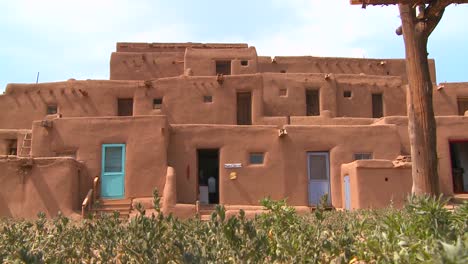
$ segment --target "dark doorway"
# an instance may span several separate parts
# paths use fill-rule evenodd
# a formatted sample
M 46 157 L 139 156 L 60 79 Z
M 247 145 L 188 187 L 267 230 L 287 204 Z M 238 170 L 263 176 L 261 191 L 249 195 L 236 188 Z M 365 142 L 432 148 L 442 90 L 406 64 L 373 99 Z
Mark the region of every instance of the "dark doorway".
M 317 90 L 306 90 L 306 115 L 309 116 L 319 116 L 320 114 L 319 92 L 318 90 Z
M 201 204 L 219 204 L 219 149 L 197 149 L 198 163 L 198 184 L 199 200 Z
M 251 92 L 240 92 L 238 93 L 237 94 L 237 124 L 240 125 L 251 125 L 252 123 L 251 115 L 252 105 Z
M 132 116 L 133 114 L 133 98 L 118 98 L 118 116 Z
M 457 142 L 450 142 L 450 147 L 451 163 L 453 182 L 454 193 L 468 193 L 468 141 L 461 141 Z
M 377 94 L 372 94 L 372 117 L 374 118 L 378 118 L 383 117 L 383 97 L 381 93 Z
M 216 74 L 229 75 L 231 74 L 231 61 L 227 60 L 228 61 L 216 61 Z

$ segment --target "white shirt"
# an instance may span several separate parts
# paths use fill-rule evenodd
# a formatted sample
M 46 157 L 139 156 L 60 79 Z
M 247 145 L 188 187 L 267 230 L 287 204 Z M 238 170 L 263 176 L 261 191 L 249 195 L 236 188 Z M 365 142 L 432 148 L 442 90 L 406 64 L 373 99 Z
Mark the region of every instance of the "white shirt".
M 208 180 L 208 192 L 211 193 L 215 193 L 216 191 L 216 180 L 212 175 Z

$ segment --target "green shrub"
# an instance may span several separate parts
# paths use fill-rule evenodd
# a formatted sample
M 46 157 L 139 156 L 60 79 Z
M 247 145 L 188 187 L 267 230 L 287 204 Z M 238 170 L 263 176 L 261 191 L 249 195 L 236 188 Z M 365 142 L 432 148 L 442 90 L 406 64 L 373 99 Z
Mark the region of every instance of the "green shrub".
M 400 263 L 468 263 L 468 203 L 462 204 L 452 212 L 447 210 L 443 198 L 423 197 L 409 197 L 406 207 L 400 210 L 394 209 L 343 211 L 326 210 L 325 204 L 319 205 L 314 212 L 303 215 L 297 214 L 293 207 L 287 205 L 285 200 L 275 201 L 265 198 L 261 202 L 266 212 L 250 220 L 242 209 L 237 216 L 228 218 L 224 206 L 217 206 L 208 222 L 195 218 L 182 220 L 160 213 L 159 200 L 154 199 L 154 207 L 158 213 L 145 217 L 145 207 L 137 206 L 138 215 L 129 221 L 120 221 L 118 214 L 86 219 L 75 223 L 60 215 L 54 219 L 49 220 L 41 213 L 35 221 L 6 219 L 0 220 L 0 263 L 111 263 L 115 262 L 128 263 Z M 154 197 L 159 197 L 157 190 Z

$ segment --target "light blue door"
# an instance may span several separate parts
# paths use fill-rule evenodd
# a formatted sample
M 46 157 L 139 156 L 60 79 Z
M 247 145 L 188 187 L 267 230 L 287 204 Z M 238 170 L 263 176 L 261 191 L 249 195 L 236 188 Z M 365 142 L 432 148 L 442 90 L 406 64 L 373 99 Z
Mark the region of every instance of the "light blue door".
M 320 199 L 323 195 L 328 194 L 328 199 L 327 201 L 329 205 L 331 200 L 330 191 L 330 187 L 329 164 L 329 156 L 328 152 L 308 152 L 307 155 L 308 167 L 309 189 L 309 205 L 314 206 L 319 205 Z
M 351 200 L 350 183 L 350 179 L 349 175 L 345 175 L 344 178 L 344 189 L 345 195 L 345 209 L 347 210 L 351 210 Z
M 101 197 L 111 199 L 118 199 L 124 197 L 125 167 L 125 144 L 102 144 L 102 163 L 101 186 Z

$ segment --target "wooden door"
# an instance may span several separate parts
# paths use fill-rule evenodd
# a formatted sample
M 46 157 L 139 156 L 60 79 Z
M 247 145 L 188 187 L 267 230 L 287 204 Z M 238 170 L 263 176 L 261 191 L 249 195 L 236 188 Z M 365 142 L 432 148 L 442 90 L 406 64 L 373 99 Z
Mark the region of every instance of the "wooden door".
M 319 95 L 319 91 L 317 90 L 306 90 L 306 115 L 309 116 L 319 116 L 320 114 L 320 108 Z
M 374 118 L 378 118 L 383 117 L 383 98 L 382 94 L 372 94 L 372 117 Z
M 252 113 L 252 112 L 251 92 L 241 92 L 237 93 L 237 124 L 240 125 L 251 125 L 252 123 L 252 117 L 251 119 Z
M 307 155 L 308 167 L 309 189 L 309 202 L 311 206 L 315 206 L 319 204 L 320 200 L 323 195 L 328 194 L 328 204 L 331 201 L 330 190 L 329 160 L 329 156 L 328 152 L 308 152 Z
M 125 144 L 103 144 L 102 147 L 101 190 L 101 197 L 111 199 L 119 199 L 124 197 L 125 169 Z
M 118 101 L 118 116 L 132 116 L 133 114 L 133 98 L 119 98 Z

